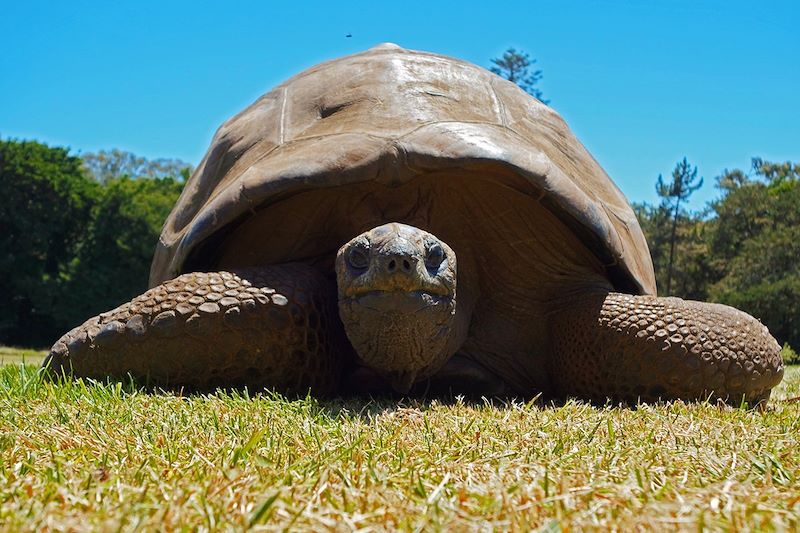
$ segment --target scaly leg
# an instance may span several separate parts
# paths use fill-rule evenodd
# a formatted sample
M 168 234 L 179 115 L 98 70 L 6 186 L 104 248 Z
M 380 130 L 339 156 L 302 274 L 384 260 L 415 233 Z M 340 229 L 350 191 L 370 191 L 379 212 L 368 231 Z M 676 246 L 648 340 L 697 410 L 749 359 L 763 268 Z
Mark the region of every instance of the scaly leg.
M 765 326 L 749 315 L 728 306 L 678 299 L 608 293 L 589 295 L 561 308 L 551 315 L 552 347 L 553 353 L 551 375 L 558 390 L 563 394 L 603 401 L 608 398 L 626 401 L 669 399 L 699 400 L 715 397 L 737 405 L 742 400 L 753 403 L 768 399 L 772 387 L 781 381 L 783 374 L 780 348 Z
M 304 393 L 312 388 L 317 394 L 336 391 L 342 365 L 340 343 L 343 335 L 337 314 L 335 288 L 316 271 L 304 265 L 278 265 L 237 271 L 186 274 L 151 289 L 122 306 L 93 318 L 69 332 L 55 343 L 44 363 L 50 373 L 102 379 L 125 379 L 128 375 L 153 384 L 207 390 L 215 387 L 247 386 L 253 388 L 267 388 L 288 393 Z

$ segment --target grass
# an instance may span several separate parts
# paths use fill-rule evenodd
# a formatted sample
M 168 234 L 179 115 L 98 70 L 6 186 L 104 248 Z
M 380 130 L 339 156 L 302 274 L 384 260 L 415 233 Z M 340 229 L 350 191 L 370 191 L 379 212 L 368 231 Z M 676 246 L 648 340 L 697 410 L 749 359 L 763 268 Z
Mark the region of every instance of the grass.
M 46 354 L 45 350 L 28 349 L 9 347 L 0 345 L 0 365 L 23 363 L 38 365 L 40 365 Z
M 784 399 L 800 395 L 800 367 L 791 367 L 767 410 L 759 411 L 678 402 L 637 408 L 599 407 L 572 401 L 560 406 L 513 403 L 418 403 L 288 400 L 276 396 L 221 393 L 188 397 L 169 393 L 151 394 L 118 385 L 54 384 L 40 381 L 33 366 L 0 366 L 0 530 L 211 530 L 224 529 L 357 530 L 493 530 L 666 529 L 797 530 L 800 526 L 800 403 Z

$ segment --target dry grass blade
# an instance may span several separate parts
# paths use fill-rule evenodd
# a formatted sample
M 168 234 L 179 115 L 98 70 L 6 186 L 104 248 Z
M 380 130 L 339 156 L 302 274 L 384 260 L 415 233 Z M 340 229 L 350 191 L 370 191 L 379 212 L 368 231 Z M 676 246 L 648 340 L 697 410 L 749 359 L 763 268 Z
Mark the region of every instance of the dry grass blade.
M 125 386 L 40 382 L 33 366 L 0 366 L 0 530 L 171 530 L 176 529 L 445 530 L 674 529 L 797 530 L 800 526 L 800 404 L 782 400 L 800 395 L 800 367 L 789 368 L 774 401 L 763 412 L 701 404 L 642 405 L 637 408 L 597 407 L 573 401 L 557 407 L 525 403 L 413 403 L 289 400 L 274 396 L 218 393 L 200 396 L 149 394 Z

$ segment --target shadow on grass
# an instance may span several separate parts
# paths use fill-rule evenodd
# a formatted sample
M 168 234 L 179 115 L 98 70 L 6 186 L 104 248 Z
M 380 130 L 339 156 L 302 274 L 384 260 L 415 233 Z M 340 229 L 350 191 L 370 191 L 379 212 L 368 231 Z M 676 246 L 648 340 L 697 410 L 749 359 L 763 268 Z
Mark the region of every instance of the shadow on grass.
M 362 395 L 355 394 L 329 397 L 306 394 L 284 394 L 268 390 L 255 390 L 244 387 L 220 387 L 204 390 L 195 390 L 185 387 L 166 387 L 129 376 L 125 379 L 109 379 L 99 380 L 48 375 L 41 367 L 26 364 L 0 366 L 0 388 L 25 394 L 35 394 L 49 383 L 54 387 L 74 390 L 90 390 L 120 396 L 147 394 L 167 395 L 190 398 L 225 397 L 246 400 L 259 399 L 282 402 L 299 402 L 323 417 L 337 419 L 369 420 L 381 415 L 409 410 L 425 411 L 442 406 L 463 405 L 470 408 L 500 408 L 519 407 L 539 409 L 558 409 L 577 403 L 589 404 L 599 408 L 616 408 L 636 410 L 644 405 L 649 407 L 680 403 L 682 401 L 654 401 L 641 403 L 616 401 L 594 402 L 564 398 L 545 397 L 539 394 L 531 397 L 507 396 L 481 396 L 439 391 L 432 395 L 429 389 L 418 389 L 415 394 L 404 395 L 393 393 Z M 773 399 L 768 405 L 797 401 L 794 397 L 800 377 L 800 367 L 787 367 L 787 375 L 777 399 Z M 702 403 L 727 409 L 755 407 L 742 404 L 727 405 L 711 400 Z

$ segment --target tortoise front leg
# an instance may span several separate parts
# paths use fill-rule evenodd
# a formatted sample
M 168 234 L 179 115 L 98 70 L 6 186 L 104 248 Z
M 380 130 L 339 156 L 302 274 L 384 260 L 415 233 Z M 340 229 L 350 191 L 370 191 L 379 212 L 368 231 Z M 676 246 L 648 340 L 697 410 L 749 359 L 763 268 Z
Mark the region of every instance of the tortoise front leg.
M 68 333 L 55 343 L 44 363 L 50 373 L 101 379 L 125 379 L 129 374 L 140 381 L 165 386 L 185 386 L 206 391 L 214 387 L 247 386 L 251 388 L 268 388 L 287 393 L 306 393 L 309 388 L 319 393 L 336 391 L 342 364 L 340 342 L 343 337 L 336 309 L 335 288 L 316 271 L 306 265 L 279 265 L 226 272 L 189 273 L 159 285 L 117 308 L 93 318 Z
M 743 400 L 752 403 L 767 399 L 772 388 L 782 380 L 783 370 L 779 346 L 766 327 L 748 314 L 727 306 L 679 299 L 609 293 L 589 295 L 555 312 L 551 317 L 552 345 L 553 352 L 551 374 L 557 388 L 564 394 L 599 400 L 609 398 L 627 401 L 662 399 L 702 400 L 711 397 L 737 404 Z

